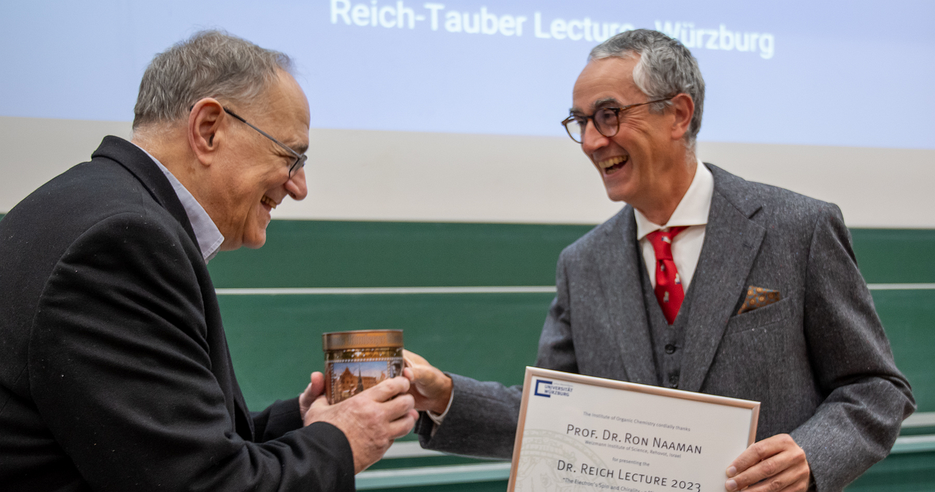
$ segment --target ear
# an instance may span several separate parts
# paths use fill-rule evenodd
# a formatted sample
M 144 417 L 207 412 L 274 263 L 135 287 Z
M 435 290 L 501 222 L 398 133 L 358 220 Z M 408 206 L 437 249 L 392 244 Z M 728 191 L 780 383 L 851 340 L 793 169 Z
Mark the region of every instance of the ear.
M 670 107 L 673 112 L 674 118 L 672 126 L 672 131 L 671 138 L 674 140 L 681 140 L 688 131 L 694 112 L 694 103 L 691 97 L 685 93 L 681 93 L 672 98 Z
M 223 133 L 224 110 L 220 102 L 212 98 L 205 98 L 200 100 L 193 106 L 189 116 L 187 131 L 189 143 L 193 153 L 202 165 L 209 166 L 214 162 L 217 151 L 221 144 L 222 139 L 218 136 Z

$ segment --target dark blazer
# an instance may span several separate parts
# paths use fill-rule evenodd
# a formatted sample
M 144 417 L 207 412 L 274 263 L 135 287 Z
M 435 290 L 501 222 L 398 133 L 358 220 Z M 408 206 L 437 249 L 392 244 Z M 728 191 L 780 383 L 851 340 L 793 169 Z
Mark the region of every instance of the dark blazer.
M 331 424 L 318 423 L 302 429 L 297 400 L 277 403 L 259 414 L 249 414 L 233 372 L 214 288 L 184 209 L 165 176 L 146 154 L 125 140 L 107 136 L 89 162 L 80 164 L 36 190 L 0 221 L 0 415 L 0 489 L 7 491 L 161 490 L 286 491 L 354 490 L 354 474 L 352 453 L 344 434 Z
M 692 303 L 678 317 L 688 316 L 679 389 L 761 401 L 757 440 L 788 432 L 805 451 L 819 491 L 839 490 L 888 453 L 898 435 L 901 421 L 915 409 L 909 385 L 894 364 L 890 347 L 855 259 L 848 232 L 838 207 L 775 187 L 749 182 L 708 164 L 714 176 L 714 191 L 702 252 L 687 294 Z M 551 306 L 540 339 L 537 366 L 546 368 L 651 385 L 658 384 L 647 308 L 662 312 L 656 303 L 646 306 L 643 285 L 647 274 L 636 239 L 636 225 L 632 207 L 628 207 L 562 251 L 557 268 L 557 295 Z M 454 404 L 434 436 L 424 416 L 418 428 L 424 447 L 473 455 L 507 457 L 511 455 L 522 388 L 479 382 L 454 375 Z M 749 285 L 781 291 L 782 301 L 737 315 Z

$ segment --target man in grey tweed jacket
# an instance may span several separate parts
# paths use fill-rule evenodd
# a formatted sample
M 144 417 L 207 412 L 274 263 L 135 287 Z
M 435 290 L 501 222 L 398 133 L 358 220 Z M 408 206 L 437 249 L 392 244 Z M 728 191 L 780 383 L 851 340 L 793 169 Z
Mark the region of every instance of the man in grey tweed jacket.
M 562 251 L 557 268 L 557 291 L 539 340 L 538 367 L 762 402 L 756 442 L 726 469 L 725 490 L 839 490 L 889 453 L 903 421 L 915 408 L 908 382 L 896 368 L 887 339 L 857 265 L 841 212 L 836 206 L 771 186 L 746 181 L 695 158 L 695 138 L 701 123 L 705 85 L 693 56 L 680 43 L 654 31 L 637 30 L 619 34 L 594 49 L 575 86 L 571 116 L 563 123 L 598 169 L 610 198 L 628 203 L 618 214 Z M 511 456 L 522 389 L 445 374 L 414 354 L 407 354 L 417 376 L 413 390 L 418 408 L 426 410 L 417 427 L 423 447 L 460 454 L 506 458 Z M 672 241 L 672 256 L 687 290 L 674 320 L 666 320 L 655 293 L 655 257 L 646 232 L 686 226 Z M 758 287 L 773 292 L 771 303 L 757 306 L 748 302 L 747 294 Z

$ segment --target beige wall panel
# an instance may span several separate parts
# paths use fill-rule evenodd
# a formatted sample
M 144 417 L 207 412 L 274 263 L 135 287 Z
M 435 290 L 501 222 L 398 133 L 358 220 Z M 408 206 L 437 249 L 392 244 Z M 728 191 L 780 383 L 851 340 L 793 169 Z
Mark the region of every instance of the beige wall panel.
M 541 137 L 312 129 L 307 172 L 310 198 L 300 203 L 288 201 L 274 213 L 275 218 L 349 220 L 505 222 L 524 223 L 599 223 L 617 211 L 622 205 L 608 201 L 596 172 L 574 143 L 563 137 Z M 929 193 L 935 181 L 935 150 L 888 149 L 700 142 L 699 156 L 747 179 L 777 185 L 840 205 L 850 227 L 935 228 L 935 208 L 930 204 Z M 0 117 L 0 212 L 6 212 L 34 188 L 76 163 L 87 159 L 104 134 L 129 135 L 129 123 Z

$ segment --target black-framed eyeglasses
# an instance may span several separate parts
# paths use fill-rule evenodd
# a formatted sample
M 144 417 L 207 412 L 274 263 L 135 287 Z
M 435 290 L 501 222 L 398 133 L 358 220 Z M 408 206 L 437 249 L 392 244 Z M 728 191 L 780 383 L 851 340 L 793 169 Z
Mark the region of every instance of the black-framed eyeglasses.
M 675 95 L 665 98 L 618 107 L 608 107 L 599 109 L 590 115 L 572 114 L 561 122 L 570 137 L 577 143 L 582 143 L 584 133 L 589 119 L 592 120 L 597 131 L 602 135 L 609 138 L 615 136 L 619 130 L 620 114 L 636 107 L 669 100 L 675 97 Z
M 242 117 L 225 107 L 223 107 L 224 111 L 238 120 L 242 122 L 272 141 L 287 151 L 295 157 L 295 160 L 289 168 L 289 177 L 291 180 L 292 174 L 304 166 L 307 159 L 307 155 L 298 153 L 283 143 L 247 121 Z

